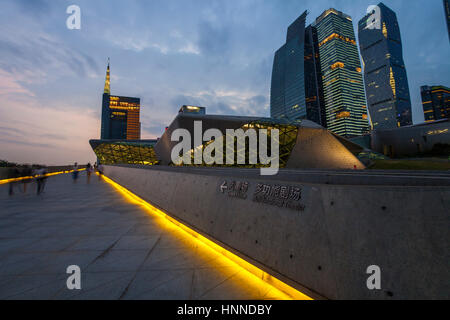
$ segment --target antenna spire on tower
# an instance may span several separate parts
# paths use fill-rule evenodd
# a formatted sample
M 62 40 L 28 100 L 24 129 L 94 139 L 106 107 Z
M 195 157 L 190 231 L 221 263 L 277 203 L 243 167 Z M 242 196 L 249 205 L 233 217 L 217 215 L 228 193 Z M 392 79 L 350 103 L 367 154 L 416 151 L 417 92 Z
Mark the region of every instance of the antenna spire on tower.
M 109 94 L 110 94 L 110 59 L 108 56 L 108 62 L 106 76 L 105 82 L 104 93 Z

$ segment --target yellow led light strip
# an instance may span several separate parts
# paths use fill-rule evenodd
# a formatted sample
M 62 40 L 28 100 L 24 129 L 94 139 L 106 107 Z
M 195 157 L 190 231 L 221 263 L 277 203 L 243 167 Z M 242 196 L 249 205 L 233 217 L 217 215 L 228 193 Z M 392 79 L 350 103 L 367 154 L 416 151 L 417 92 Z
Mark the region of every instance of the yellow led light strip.
M 10 179 L 6 179 L 0 180 L 0 185 L 5 184 L 12 182 L 15 182 L 25 180 L 33 179 L 39 177 L 39 175 L 35 175 L 37 176 L 30 176 L 15 178 Z M 43 176 L 48 177 L 61 174 L 70 173 L 74 171 L 75 170 L 69 170 L 67 171 L 56 172 L 52 173 L 48 173 Z M 86 169 L 78 169 L 78 171 L 82 171 Z
M 273 290 L 272 294 L 281 300 L 313 300 L 313 299 L 297 290 L 255 266 L 212 241 L 158 209 L 109 178 L 103 175 L 104 180 L 111 185 L 128 200 L 143 207 L 151 214 L 159 217 L 168 224 L 172 230 L 175 225 L 177 231 L 182 233 L 186 236 L 188 235 L 194 238 L 201 245 L 206 249 L 214 251 L 230 261 L 238 268 L 242 271 L 247 272 L 247 279 L 252 279 L 255 285 L 267 285 L 271 286 Z

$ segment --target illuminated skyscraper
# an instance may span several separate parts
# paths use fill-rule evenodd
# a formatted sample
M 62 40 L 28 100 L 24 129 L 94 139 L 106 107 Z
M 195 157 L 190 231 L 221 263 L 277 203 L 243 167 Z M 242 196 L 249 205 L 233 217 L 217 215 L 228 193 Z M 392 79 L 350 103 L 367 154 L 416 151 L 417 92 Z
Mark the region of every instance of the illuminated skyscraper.
M 424 113 L 425 122 L 429 122 L 446 118 L 450 120 L 450 88 L 443 86 L 422 86 L 421 89 L 422 102 Z
M 132 140 L 140 140 L 140 98 L 117 96 L 110 95 L 110 65 L 108 59 L 108 64 L 105 83 L 102 106 L 101 137 L 101 139 Z
M 381 3 L 359 21 L 359 39 L 360 49 L 364 64 L 364 73 L 367 101 L 373 129 L 390 129 L 398 127 L 412 125 L 412 117 L 410 96 L 406 70 L 403 59 L 401 39 L 399 26 L 397 20 L 396 13 Z
M 324 12 L 318 17 L 313 25 L 317 31 L 318 45 L 323 86 L 324 101 L 326 118 L 327 128 L 337 134 L 348 137 L 357 136 L 364 134 L 368 132 L 368 120 L 365 95 L 359 56 L 351 17 L 341 12 L 334 9 L 329 9 Z

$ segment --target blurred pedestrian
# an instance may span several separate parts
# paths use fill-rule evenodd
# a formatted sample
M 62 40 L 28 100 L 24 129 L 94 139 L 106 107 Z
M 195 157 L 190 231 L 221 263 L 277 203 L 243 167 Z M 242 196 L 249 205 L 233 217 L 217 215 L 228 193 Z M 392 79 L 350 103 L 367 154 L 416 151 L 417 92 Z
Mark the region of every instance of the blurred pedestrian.
M 27 165 L 25 165 L 21 172 L 21 177 L 23 178 L 22 182 L 23 186 L 23 193 L 26 193 L 27 191 L 27 186 L 32 180 L 31 178 L 33 174 L 31 166 Z
M 16 179 L 20 177 L 20 172 L 17 167 L 11 167 L 8 171 L 8 179 Z M 11 181 L 9 184 L 9 194 L 11 197 L 14 193 L 14 186 L 16 183 L 16 181 Z
M 99 181 L 104 173 L 104 168 L 102 164 L 100 162 L 97 167 L 97 169 L 99 176 Z
M 86 167 L 87 181 L 88 185 L 90 182 L 91 175 L 94 171 L 94 168 L 93 167 L 89 162 Z
M 78 178 L 79 171 L 78 171 L 79 169 L 78 164 L 76 161 L 73 167 L 72 177 L 73 179 L 73 183 L 76 183 Z
M 35 171 L 37 186 L 37 195 L 40 195 L 44 190 L 47 177 L 46 174 L 47 174 L 47 170 L 45 167 L 41 166 Z

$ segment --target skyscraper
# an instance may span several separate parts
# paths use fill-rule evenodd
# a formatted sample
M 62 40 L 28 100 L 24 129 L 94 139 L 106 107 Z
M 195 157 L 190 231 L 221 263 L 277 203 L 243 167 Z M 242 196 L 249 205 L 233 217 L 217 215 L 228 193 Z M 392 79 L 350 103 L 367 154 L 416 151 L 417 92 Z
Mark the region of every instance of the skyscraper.
M 320 63 L 320 59 L 317 34 L 317 29 L 311 25 L 306 28 L 305 37 L 305 55 L 304 59 L 305 61 L 304 65 L 305 77 L 305 99 L 307 114 L 307 119 L 315 122 L 327 128 L 326 119 L 326 115 L 324 101 L 322 77 Z
M 307 13 L 306 11 L 289 26 L 287 34 L 286 42 L 275 54 L 273 66 L 271 86 L 271 117 L 276 118 L 284 118 L 293 121 L 306 118 L 307 114 L 305 100 L 304 54 L 305 24 Z
M 450 88 L 443 86 L 422 86 L 421 89 L 422 102 L 424 113 L 425 122 L 429 122 L 446 118 L 450 120 Z
M 271 117 L 285 119 L 292 121 L 307 119 L 326 127 L 324 112 L 322 112 L 323 102 L 323 94 L 321 90 L 321 81 L 317 40 L 317 33 L 315 28 L 311 26 L 305 29 L 305 25 L 307 10 L 302 15 L 295 20 L 288 28 L 287 33 L 286 42 L 275 54 L 272 74 L 271 93 Z
M 140 140 L 140 98 L 117 96 L 111 95 L 110 88 L 110 65 L 108 59 L 108 63 L 103 96 L 102 107 L 101 134 L 101 139 L 133 140 Z
M 412 117 L 410 96 L 406 70 L 403 59 L 400 31 L 396 15 L 394 12 L 382 3 L 377 6 L 373 6 L 371 12 L 361 19 L 358 24 L 360 49 L 363 60 L 365 82 L 367 101 L 373 129 L 390 129 L 403 126 L 407 126 L 412 124 Z
M 317 31 L 319 53 L 322 78 L 325 109 L 327 128 L 337 134 L 348 137 L 357 136 L 364 134 L 368 131 L 368 120 L 363 81 L 361 71 L 361 66 L 351 17 L 341 12 L 334 9 L 330 9 L 325 11 L 318 17 L 313 25 Z

